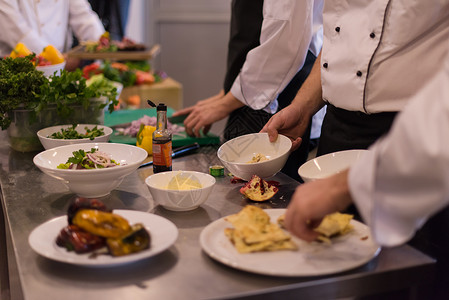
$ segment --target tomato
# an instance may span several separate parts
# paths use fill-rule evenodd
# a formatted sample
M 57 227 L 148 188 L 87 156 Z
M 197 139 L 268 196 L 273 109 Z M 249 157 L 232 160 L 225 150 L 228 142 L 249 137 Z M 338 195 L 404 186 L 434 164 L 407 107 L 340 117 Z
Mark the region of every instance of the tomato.
M 98 63 L 92 63 L 92 64 L 85 66 L 82 71 L 83 73 L 83 77 L 87 79 L 89 79 L 91 76 L 102 73 L 102 72 L 100 69 L 100 64 Z
M 150 84 L 155 82 L 155 77 L 150 73 L 138 70 L 136 72 L 136 83 L 137 85 L 146 84 Z

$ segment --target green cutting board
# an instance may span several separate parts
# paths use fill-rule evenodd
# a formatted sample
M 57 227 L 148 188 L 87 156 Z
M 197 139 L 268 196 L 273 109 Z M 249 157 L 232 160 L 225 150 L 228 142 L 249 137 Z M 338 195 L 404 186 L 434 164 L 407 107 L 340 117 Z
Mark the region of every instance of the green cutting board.
M 128 123 L 141 118 L 145 115 L 156 117 L 156 108 L 150 108 L 148 109 L 124 110 L 115 111 L 111 113 L 105 111 L 104 124 L 106 126 L 111 126 Z M 207 135 L 203 135 L 199 138 L 190 137 L 184 132 L 182 132 L 178 135 L 173 135 L 172 141 L 172 145 L 174 148 L 195 143 L 196 142 L 201 145 L 219 144 L 220 140 L 218 136 L 208 133 Z M 136 139 L 137 138 L 118 134 L 115 130 L 110 138 L 110 142 L 117 143 L 129 144 L 134 145 L 136 144 Z M 167 114 L 169 117 L 173 114 L 174 110 L 171 108 L 167 108 Z

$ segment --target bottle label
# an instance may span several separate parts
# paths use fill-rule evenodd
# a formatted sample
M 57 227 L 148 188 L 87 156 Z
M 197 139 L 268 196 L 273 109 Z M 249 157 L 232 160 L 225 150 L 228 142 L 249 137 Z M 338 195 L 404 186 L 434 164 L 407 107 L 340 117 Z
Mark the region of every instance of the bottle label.
M 172 143 L 171 141 L 163 144 L 158 144 L 154 143 L 153 146 L 153 165 L 171 167 L 172 163 Z

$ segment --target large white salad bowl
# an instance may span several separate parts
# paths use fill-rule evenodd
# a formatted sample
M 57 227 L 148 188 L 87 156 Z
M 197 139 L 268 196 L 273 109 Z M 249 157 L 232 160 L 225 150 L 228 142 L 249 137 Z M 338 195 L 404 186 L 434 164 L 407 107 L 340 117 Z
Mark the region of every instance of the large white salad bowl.
M 87 144 L 75 144 L 57 147 L 42 152 L 36 155 L 33 160 L 34 164 L 44 173 L 60 180 L 68 187 L 70 191 L 80 196 L 90 198 L 100 197 L 108 195 L 112 190 L 118 187 L 125 177 L 135 171 L 147 157 L 147 152 L 143 149 L 132 145 L 111 143 L 101 143 Z M 107 153 L 120 165 L 108 168 L 75 170 L 71 169 L 58 169 L 57 166 L 62 163 L 66 163 L 68 158 L 73 156 L 73 152 L 81 150 L 88 151 L 94 148 Z

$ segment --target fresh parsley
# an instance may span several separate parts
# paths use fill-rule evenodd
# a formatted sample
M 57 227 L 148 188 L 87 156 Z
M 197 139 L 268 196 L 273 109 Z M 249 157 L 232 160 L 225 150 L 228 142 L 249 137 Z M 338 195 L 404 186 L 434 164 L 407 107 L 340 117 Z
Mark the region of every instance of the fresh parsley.
M 75 124 L 71 126 L 73 127 L 63 128 L 61 130 L 50 135 L 47 137 L 54 139 L 81 139 L 88 138 L 92 140 L 97 137 L 104 135 L 104 129 L 102 128 L 97 128 L 97 126 L 96 126 L 91 129 L 87 127 L 83 128 L 85 129 L 85 133 L 79 133 L 76 129 L 77 125 Z

